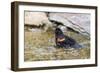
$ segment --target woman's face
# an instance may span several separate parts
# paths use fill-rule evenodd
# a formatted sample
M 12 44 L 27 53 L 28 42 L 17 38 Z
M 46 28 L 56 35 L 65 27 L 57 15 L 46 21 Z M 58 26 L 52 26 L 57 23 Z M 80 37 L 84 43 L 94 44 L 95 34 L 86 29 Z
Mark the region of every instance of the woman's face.
M 60 28 L 56 28 L 55 30 L 55 34 L 58 35 L 59 35 L 63 34 L 62 30 Z

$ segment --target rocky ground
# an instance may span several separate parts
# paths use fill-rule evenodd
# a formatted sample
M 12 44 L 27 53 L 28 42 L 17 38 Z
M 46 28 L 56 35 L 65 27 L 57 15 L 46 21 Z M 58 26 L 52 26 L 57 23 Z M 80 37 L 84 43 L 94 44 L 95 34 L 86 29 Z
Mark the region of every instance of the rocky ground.
M 24 60 L 27 61 L 38 61 L 53 60 L 62 60 L 77 59 L 86 59 L 90 58 L 90 40 L 83 36 L 75 32 L 71 31 L 66 31 L 68 32 L 64 34 L 67 34 L 69 36 L 70 36 L 76 40 L 76 41 L 84 46 L 84 48 L 77 49 L 69 48 L 68 49 L 64 48 L 56 48 L 55 45 L 55 39 L 54 32 L 52 31 L 44 32 L 37 29 L 34 29 L 34 31 L 31 31 L 25 30 L 25 47 Z

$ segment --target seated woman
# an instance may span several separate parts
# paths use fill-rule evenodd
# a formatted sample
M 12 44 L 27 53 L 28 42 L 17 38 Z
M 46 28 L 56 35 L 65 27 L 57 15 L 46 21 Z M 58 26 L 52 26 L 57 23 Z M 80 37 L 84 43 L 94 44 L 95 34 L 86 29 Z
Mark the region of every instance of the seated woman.
M 81 48 L 83 47 L 79 44 L 72 38 L 68 36 L 64 35 L 64 34 L 61 30 L 60 28 L 56 28 L 55 31 L 55 38 L 56 46 L 60 48 Z

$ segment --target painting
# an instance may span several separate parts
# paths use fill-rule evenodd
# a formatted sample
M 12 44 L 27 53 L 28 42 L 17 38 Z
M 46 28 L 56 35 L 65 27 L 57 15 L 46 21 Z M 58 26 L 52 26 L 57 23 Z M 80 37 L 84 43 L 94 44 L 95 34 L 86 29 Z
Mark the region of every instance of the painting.
M 97 66 L 97 7 L 95 6 L 89 6 L 75 5 L 55 4 L 40 3 L 22 2 L 13 2 L 12 5 L 12 63 L 12 70 L 17 71 L 33 70 L 46 69 L 69 68 L 80 67 Z
M 25 61 L 36 61 L 53 60 L 58 60 L 81 59 L 86 59 L 90 58 L 90 14 L 82 13 L 84 14 L 78 13 L 64 13 L 58 12 L 60 13 L 54 12 L 35 12 L 25 11 L 25 22 L 24 26 L 25 38 L 25 57 Z

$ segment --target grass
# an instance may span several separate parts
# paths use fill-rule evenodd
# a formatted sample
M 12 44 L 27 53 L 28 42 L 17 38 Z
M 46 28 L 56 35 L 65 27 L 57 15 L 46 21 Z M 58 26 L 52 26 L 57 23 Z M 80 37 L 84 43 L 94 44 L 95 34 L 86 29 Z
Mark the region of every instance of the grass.
M 84 44 L 85 48 L 79 49 L 75 49 L 71 48 L 67 49 L 63 48 L 56 48 L 55 45 L 56 45 L 55 43 L 55 39 L 54 32 L 52 31 L 45 32 L 41 31 L 40 33 L 40 31 L 34 32 L 25 30 L 25 44 L 24 48 L 25 46 L 24 53 L 24 61 L 38 61 L 53 60 L 64 60 L 79 59 L 86 59 L 90 58 L 90 40 L 86 38 L 86 37 L 76 33 L 72 31 L 68 31 L 67 33 L 64 33 L 70 36 L 75 39 L 78 43 L 83 44 Z

